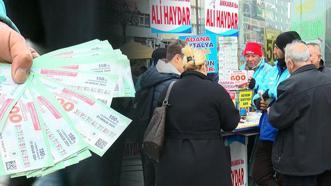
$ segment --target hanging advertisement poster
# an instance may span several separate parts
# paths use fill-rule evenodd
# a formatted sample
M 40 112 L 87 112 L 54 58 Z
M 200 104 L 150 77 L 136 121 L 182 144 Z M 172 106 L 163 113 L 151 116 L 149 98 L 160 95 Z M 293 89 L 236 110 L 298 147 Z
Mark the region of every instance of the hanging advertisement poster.
M 269 28 L 265 28 L 264 41 L 264 51 L 265 57 L 268 63 L 273 64 L 274 64 L 276 58 L 275 57 L 273 52 L 274 46 L 275 41 L 277 37 L 281 32 L 281 31 L 275 29 Z
M 238 15 L 239 7 L 239 1 L 237 0 L 205 0 L 205 27 L 206 33 L 210 33 L 209 32 L 222 35 L 223 36 L 231 36 L 238 35 L 238 25 L 239 19 Z
M 218 53 L 219 61 L 219 71 L 221 72 L 224 70 L 238 70 L 238 38 L 236 37 L 218 37 L 218 43 L 219 49 Z
M 217 49 L 217 44 L 216 35 L 212 34 L 205 34 L 203 35 L 198 35 L 182 36 L 178 38 L 182 40 L 183 40 L 191 46 L 192 48 L 197 49 L 207 50 L 207 57 L 208 73 L 216 73 L 218 72 L 218 68 Z
M 151 29 L 152 33 L 192 33 L 191 16 L 191 5 L 190 0 L 150 0 L 150 17 Z

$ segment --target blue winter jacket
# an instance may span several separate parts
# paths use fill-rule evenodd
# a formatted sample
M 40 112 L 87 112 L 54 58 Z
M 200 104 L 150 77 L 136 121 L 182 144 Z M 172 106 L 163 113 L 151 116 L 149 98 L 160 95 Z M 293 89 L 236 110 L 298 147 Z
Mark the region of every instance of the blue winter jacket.
M 162 73 L 158 72 L 155 66 L 151 66 L 147 71 L 142 74 L 139 81 L 137 82 L 141 85 L 137 86 L 136 92 L 137 91 L 151 87 L 154 87 L 154 94 L 152 106 L 153 110 L 157 105 L 159 101 L 162 92 L 169 86 L 172 81 L 179 79 L 180 76 L 178 74 L 170 73 Z
M 18 31 L 18 30 L 14 23 L 7 17 L 6 12 L 5 6 L 3 0 L 0 0 L 0 21 L 4 22 L 5 23 L 12 28 L 17 31 Z
M 264 85 L 260 86 L 258 92 L 264 92 L 268 90 L 268 94 L 270 98 L 269 98 L 271 102 L 269 103 L 272 104 L 277 98 L 277 88 L 280 83 L 290 77 L 290 73 L 288 72 L 287 68 L 283 68 L 279 66 L 277 62 L 276 61 L 276 65 L 271 68 L 273 69 L 269 72 L 265 78 Z M 260 132 L 260 140 L 263 140 L 274 141 L 277 134 L 278 130 L 272 127 L 268 119 L 268 117 L 267 112 L 263 112 L 259 122 Z M 260 98 L 260 94 L 256 94 L 253 99 L 254 100 Z
M 267 63 L 266 63 L 264 58 L 262 58 L 260 63 L 256 69 L 254 71 L 253 77 L 255 80 L 256 81 L 254 89 L 254 90 L 255 95 L 260 88 L 265 82 L 266 79 L 265 78 L 269 73 L 272 69 L 273 67 Z M 242 65 L 241 65 L 239 69 L 242 70 L 246 70 L 246 63 Z

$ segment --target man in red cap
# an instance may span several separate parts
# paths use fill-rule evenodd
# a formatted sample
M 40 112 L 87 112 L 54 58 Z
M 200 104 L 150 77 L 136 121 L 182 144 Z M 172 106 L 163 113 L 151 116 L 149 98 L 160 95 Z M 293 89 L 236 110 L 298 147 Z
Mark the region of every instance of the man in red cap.
M 243 52 L 243 54 L 246 60 L 245 65 L 244 63 L 241 67 L 240 65 L 240 70 L 254 70 L 254 73 L 252 79 L 251 79 L 249 84 L 249 88 L 254 90 L 254 93 L 257 93 L 257 91 L 261 85 L 262 85 L 266 75 L 272 68 L 272 66 L 265 62 L 265 60 L 263 56 L 262 47 L 259 43 L 255 42 L 247 42 L 245 48 Z

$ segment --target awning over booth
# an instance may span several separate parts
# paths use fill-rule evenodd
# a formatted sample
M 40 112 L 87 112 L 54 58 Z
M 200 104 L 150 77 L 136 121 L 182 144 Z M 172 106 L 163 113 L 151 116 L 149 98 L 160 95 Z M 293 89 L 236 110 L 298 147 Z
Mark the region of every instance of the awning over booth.
M 121 47 L 120 48 L 124 55 L 125 54 L 130 59 L 150 59 L 152 55 L 153 49 L 153 48 L 146 46 L 137 42 L 130 40 L 132 41 L 130 41 L 126 43 Z

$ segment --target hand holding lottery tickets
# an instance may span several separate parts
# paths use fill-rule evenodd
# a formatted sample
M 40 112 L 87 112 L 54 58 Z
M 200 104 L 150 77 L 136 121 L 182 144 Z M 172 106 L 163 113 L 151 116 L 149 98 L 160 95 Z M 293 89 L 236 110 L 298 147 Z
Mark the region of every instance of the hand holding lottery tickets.
M 30 69 L 32 65 L 32 61 L 33 57 L 37 57 L 38 53 L 32 49 L 27 45 L 25 40 L 19 33 L 15 31 L 6 24 L 0 21 L 0 60 L 3 60 L 12 63 L 11 73 L 13 80 L 17 83 L 24 83 L 27 78 L 29 74 Z
M 133 97 L 135 93 L 129 61 L 126 56 L 122 54 L 120 50 L 114 50 L 108 42 L 96 40 L 51 52 L 34 59 L 32 64 L 33 54 L 25 44 L 24 39 L 11 29 L 7 36 L 15 40 L 0 41 L 12 43 L 11 49 L 1 46 L 8 51 L 0 53 L 6 61 L 13 60 L 12 65 L 0 62 L 0 144 L 0 175 L 35 177 L 42 176 L 77 163 L 91 156 L 91 152 L 101 156 L 109 149 L 130 123 L 130 119 L 117 112 L 110 107 L 113 97 Z M 19 69 L 24 69 L 23 75 L 14 73 Z M 22 84 L 15 83 L 11 77 L 11 69 L 13 69 L 13 79 Z M 24 77 L 24 73 L 31 70 L 29 76 Z M 15 75 L 21 76 L 17 80 Z

